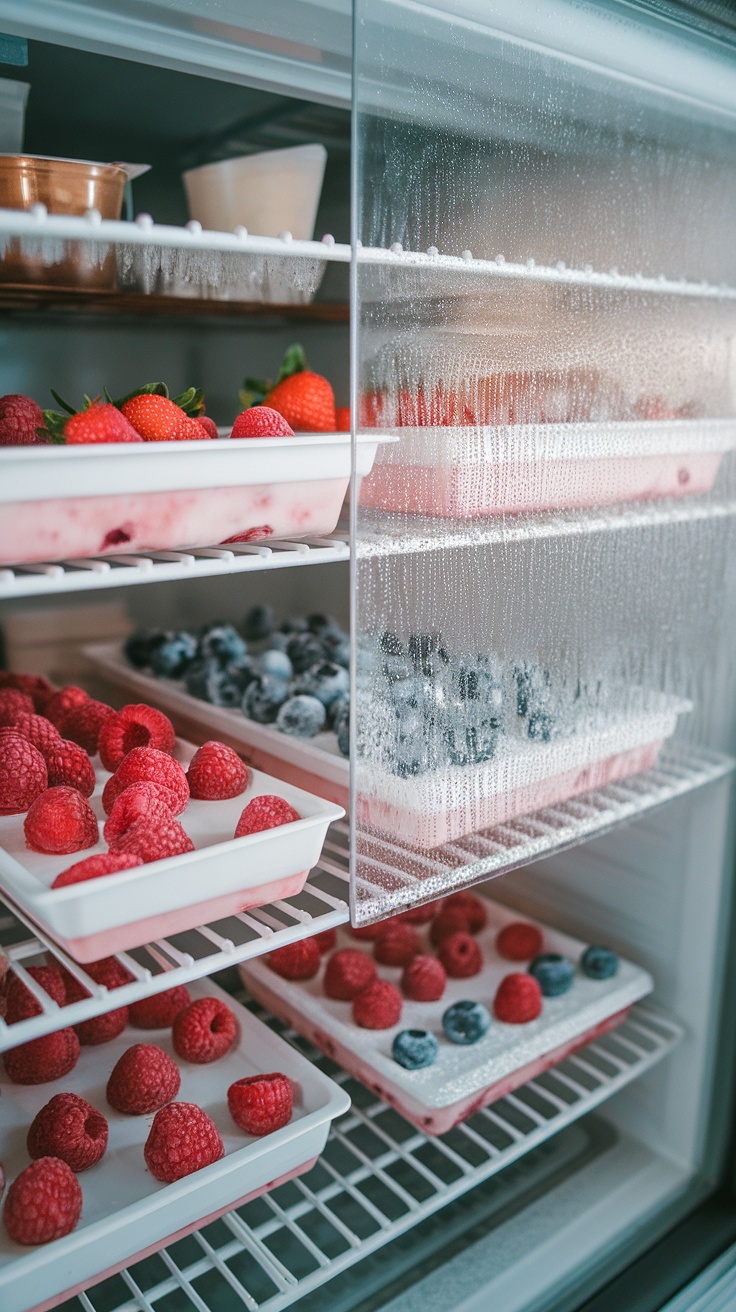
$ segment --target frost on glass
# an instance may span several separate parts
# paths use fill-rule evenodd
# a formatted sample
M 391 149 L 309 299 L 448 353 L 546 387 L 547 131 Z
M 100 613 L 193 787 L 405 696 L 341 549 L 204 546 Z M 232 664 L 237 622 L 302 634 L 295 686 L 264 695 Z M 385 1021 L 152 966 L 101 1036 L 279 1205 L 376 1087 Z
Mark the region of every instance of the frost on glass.
M 728 749 L 732 741 L 731 705 L 736 416 L 736 253 L 731 236 L 736 186 L 731 118 L 704 104 L 646 87 L 498 34 L 499 4 L 422 7 L 356 0 L 356 124 L 355 407 L 358 429 L 378 431 L 383 439 L 373 471 L 356 489 L 354 511 L 353 916 L 371 920 L 476 880 L 521 831 L 533 836 L 555 829 L 555 809 L 696 751 Z M 624 35 L 638 40 L 629 18 Z

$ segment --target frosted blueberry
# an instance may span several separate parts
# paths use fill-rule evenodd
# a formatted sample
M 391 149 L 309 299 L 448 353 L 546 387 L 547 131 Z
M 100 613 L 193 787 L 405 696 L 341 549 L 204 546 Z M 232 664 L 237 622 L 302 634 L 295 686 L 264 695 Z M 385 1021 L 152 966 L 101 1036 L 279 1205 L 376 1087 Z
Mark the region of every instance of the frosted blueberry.
M 290 696 L 281 706 L 276 717 L 276 728 L 285 734 L 296 737 L 309 738 L 313 737 L 325 727 L 326 713 L 322 702 L 313 696 L 307 695 Z
M 400 1031 L 395 1037 L 392 1044 L 392 1056 L 397 1063 L 407 1070 L 418 1070 L 431 1066 L 436 1062 L 439 1050 L 439 1046 L 436 1037 L 428 1031 L 416 1029 Z
M 211 657 L 215 657 L 224 665 L 241 658 L 246 654 L 247 648 L 243 639 L 230 624 L 219 623 L 207 627 L 202 632 L 199 642 L 199 656 L 205 660 Z
M 321 640 L 316 636 L 309 633 L 299 633 L 290 638 L 287 647 L 287 653 L 291 661 L 295 674 L 301 674 L 323 659 L 323 650 Z
M 283 680 L 264 675 L 256 677 L 248 686 L 242 700 L 242 708 L 245 715 L 258 723 L 265 724 L 273 723 L 281 706 L 289 696 L 288 686 Z
M 180 678 L 191 664 L 197 654 L 197 640 L 193 635 L 185 631 L 181 631 L 167 636 L 165 641 L 157 645 L 150 656 L 150 664 L 153 671 L 158 677 Z
M 315 664 L 297 678 L 294 685 L 294 691 L 316 697 L 327 707 L 338 697 L 345 695 L 349 690 L 349 674 L 343 667 L 331 662 L 323 662 Z
M 271 607 L 266 605 L 255 605 L 246 614 L 244 624 L 244 631 L 246 639 L 253 641 L 259 641 L 269 637 L 273 629 L 274 621 L 273 611 Z
M 258 673 L 282 679 L 286 682 L 290 681 L 293 675 L 293 668 L 290 660 L 286 652 L 273 649 L 268 649 L 255 659 Z
M 584 974 L 594 980 L 605 980 L 615 976 L 619 968 L 619 957 L 615 952 L 605 947 L 597 945 L 591 945 L 585 951 L 579 961 Z
M 469 1046 L 479 1041 L 487 1032 L 491 1024 L 491 1019 L 488 1009 L 481 1003 L 470 1000 L 461 1000 L 448 1007 L 441 1018 L 444 1032 L 449 1041 L 458 1045 Z
M 528 966 L 528 972 L 538 981 L 543 997 L 554 997 L 561 996 L 569 991 L 574 981 L 575 971 L 571 962 L 563 955 L 551 953 L 537 955 Z
M 126 638 L 123 648 L 127 660 L 136 668 L 145 668 L 150 664 L 153 654 L 159 645 L 166 641 L 171 635 L 159 630 L 150 631 L 146 630 L 137 630 Z

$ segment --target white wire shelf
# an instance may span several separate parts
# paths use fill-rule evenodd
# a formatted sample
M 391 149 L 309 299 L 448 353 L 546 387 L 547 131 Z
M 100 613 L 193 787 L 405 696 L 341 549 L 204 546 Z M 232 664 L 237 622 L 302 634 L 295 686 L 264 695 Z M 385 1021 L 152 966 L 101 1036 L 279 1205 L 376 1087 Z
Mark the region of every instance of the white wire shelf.
M 313 869 L 301 894 L 182 933 L 163 938 L 128 953 L 117 953 L 117 958 L 135 977 L 134 982 L 112 991 L 102 987 L 21 912 L 7 897 L 0 900 L 0 945 L 15 972 L 34 995 L 42 1009 L 41 1014 L 9 1026 L 0 1017 L 0 1051 L 168 989 L 207 976 L 281 946 L 344 923 L 348 918 L 347 892 L 348 876 L 348 826 L 340 821 L 329 829 L 319 864 Z M 61 1009 L 35 982 L 25 967 L 38 963 L 44 952 L 58 959 L 92 995 Z
M 657 767 L 622 781 L 430 850 L 427 854 L 365 830 L 356 834 L 355 879 L 353 917 L 356 924 L 365 924 L 445 894 L 507 872 L 602 835 L 614 827 L 634 820 L 654 808 L 728 775 L 736 764 L 730 757 L 701 749 L 665 753 Z
M 138 552 L 133 555 L 121 555 L 65 560 L 56 562 L 0 567 L 0 600 L 60 592 L 73 592 L 132 585 L 317 564 L 350 559 L 349 534 L 340 529 L 328 537 L 305 541 L 241 544 L 175 551 Z
M 639 1004 L 620 1028 L 590 1043 L 552 1069 L 473 1116 L 441 1138 L 427 1138 L 363 1086 L 336 1067 L 296 1033 L 265 1017 L 283 1036 L 346 1088 L 353 1100 L 351 1111 L 332 1125 L 325 1152 L 311 1171 L 219 1220 L 63 1305 L 62 1312 L 175 1312 L 218 1312 L 237 1305 L 253 1312 L 280 1312 L 521 1158 L 601 1104 L 663 1059 L 682 1037 L 682 1027 L 656 1008 Z

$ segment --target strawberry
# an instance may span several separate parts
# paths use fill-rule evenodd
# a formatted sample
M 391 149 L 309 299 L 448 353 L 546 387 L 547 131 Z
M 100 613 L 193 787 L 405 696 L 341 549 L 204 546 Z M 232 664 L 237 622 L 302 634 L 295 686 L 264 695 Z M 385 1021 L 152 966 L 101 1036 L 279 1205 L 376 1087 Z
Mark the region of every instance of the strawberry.
M 336 418 L 335 427 L 335 431 L 342 432 L 350 432 L 351 425 L 350 420 L 350 407 L 337 407 L 335 412 Z
M 0 445 L 26 445 L 38 443 L 37 429 L 43 428 L 43 412 L 36 402 L 30 398 L 21 394 L 8 394 L 0 397 Z
M 144 441 L 163 441 L 200 439 L 205 436 L 199 424 L 195 427 L 193 420 L 203 412 L 203 393 L 192 388 L 173 399 L 169 398 L 167 386 L 162 383 L 148 384 L 114 403 Z
M 215 439 L 219 437 L 217 427 L 215 423 L 209 416 L 199 415 L 196 420 L 202 430 L 199 435 L 200 438 L 204 437 L 206 438 Z
M 253 405 L 236 417 L 231 433 L 231 439 L 294 436 L 293 430 L 288 422 L 277 410 L 265 405 Z
M 92 399 L 85 397 L 85 407 L 76 413 L 54 393 L 52 393 L 67 413 L 63 414 L 49 410 L 42 412 L 48 440 L 55 444 L 92 444 L 141 441 L 140 437 L 117 408 L 109 402 L 102 402 L 99 397 Z
M 335 432 L 336 419 L 333 389 L 326 379 L 308 369 L 304 349 L 299 345 L 294 345 L 287 350 L 275 383 L 247 378 L 240 396 L 245 408 L 264 403 L 281 414 L 296 432 Z

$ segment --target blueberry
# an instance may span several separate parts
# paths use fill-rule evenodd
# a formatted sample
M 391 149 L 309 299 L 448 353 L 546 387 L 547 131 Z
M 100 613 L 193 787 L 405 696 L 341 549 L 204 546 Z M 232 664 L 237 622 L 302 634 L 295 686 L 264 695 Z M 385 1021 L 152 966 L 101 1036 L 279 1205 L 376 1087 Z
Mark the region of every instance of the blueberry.
M 190 665 L 184 677 L 184 681 L 188 692 L 199 699 L 204 700 L 216 705 L 222 704 L 220 700 L 222 684 L 226 677 L 218 662 L 212 660 L 205 662 L 200 662 Z
M 491 1024 L 491 1018 L 487 1009 L 483 1004 L 470 1000 L 463 1000 L 455 1003 L 448 1007 L 441 1018 L 444 1032 L 449 1041 L 459 1045 L 468 1046 L 476 1043 L 486 1034 Z
M 438 1041 L 433 1034 L 424 1030 L 412 1029 L 400 1031 L 395 1037 L 392 1044 L 392 1056 L 399 1065 L 410 1071 L 422 1069 L 431 1066 L 436 1062 L 439 1050 Z
M 552 736 L 555 725 L 554 718 L 547 712 L 540 710 L 535 710 L 529 714 L 527 725 L 527 734 L 530 739 L 537 741 L 549 742 Z
M 580 966 L 586 976 L 596 980 L 605 980 L 615 976 L 619 968 L 619 957 L 615 952 L 605 947 L 597 945 L 591 945 L 585 950 L 580 960 Z
M 251 682 L 256 678 L 259 672 L 252 657 L 247 655 L 228 664 L 225 669 L 226 677 L 237 685 L 242 695 Z
M 302 674 L 312 666 L 322 660 L 324 655 L 321 641 L 317 636 L 308 633 L 294 635 L 289 641 L 287 647 L 287 653 L 291 661 L 295 674 Z
M 291 736 L 303 738 L 312 738 L 324 728 L 326 720 L 326 713 L 322 702 L 313 696 L 307 695 L 290 696 L 281 706 L 276 717 L 276 728 L 282 732 Z
M 324 651 L 328 659 L 345 668 L 349 668 L 350 662 L 351 645 L 349 635 L 342 633 L 328 633 L 321 636 Z
M 339 751 L 344 757 L 348 758 L 350 754 L 350 724 L 349 705 L 348 703 L 334 723 L 334 727 L 337 737 L 337 743 Z
M 431 674 L 436 658 L 445 659 L 447 655 L 442 646 L 441 640 L 438 635 L 414 634 L 409 637 L 408 648 L 409 657 L 416 668 L 426 675 Z
M 242 708 L 245 715 L 259 724 L 269 724 L 275 721 L 280 707 L 289 697 L 288 685 L 282 680 L 268 675 L 258 675 L 248 686 L 242 699 Z
M 273 629 L 274 623 L 273 609 L 266 605 L 255 605 L 247 612 L 244 622 L 244 631 L 246 639 L 250 641 L 259 641 L 269 637 Z
M 150 659 L 150 664 L 153 671 L 158 677 L 180 678 L 194 661 L 197 651 L 197 640 L 193 635 L 185 631 L 181 631 L 170 635 L 154 649 Z
M 390 683 L 395 681 L 402 680 L 413 677 L 415 673 L 412 663 L 407 657 L 401 654 L 394 654 L 392 653 L 386 656 L 383 667 L 386 678 Z
M 514 668 L 514 676 L 516 687 L 516 705 L 517 715 L 523 718 L 527 716 L 530 712 L 544 708 L 549 698 L 550 678 L 549 672 L 533 664 L 526 662 Z
M 543 997 L 558 997 L 568 992 L 573 985 L 575 973 L 572 963 L 564 956 L 554 953 L 539 954 L 533 959 L 528 967 L 528 973 L 534 977 L 539 984 Z
M 312 666 L 295 680 L 294 691 L 316 697 L 327 707 L 338 697 L 347 694 L 350 684 L 348 672 L 341 666 L 330 662 L 320 662 Z
M 157 630 L 136 630 L 125 640 L 123 648 L 126 658 L 134 667 L 142 669 L 149 665 L 153 654 L 157 647 L 171 636 L 163 631 Z
M 269 675 L 289 682 L 293 676 L 293 668 L 290 660 L 286 652 L 273 649 L 267 649 L 256 660 L 257 669 L 260 674 Z
M 403 654 L 404 649 L 398 637 L 394 632 L 386 631 L 381 636 L 379 640 L 379 646 L 384 653 L 389 656 L 399 656 Z
M 246 655 L 247 649 L 245 642 L 232 625 L 224 623 L 218 623 L 207 627 L 202 633 L 199 642 L 199 654 L 202 659 L 217 658 L 223 666 Z
M 349 709 L 349 693 L 343 693 L 334 698 L 327 708 L 327 718 L 328 726 L 336 731 L 338 722 Z
M 286 652 L 290 636 L 279 631 L 271 634 L 267 643 L 267 650 L 274 650 Z
M 280 626 L 280 631 L 285 634 L 290 635 L 308 632 L 308 626 L 307 621 L 304 617 L 298 616 L 294 616 L 283 621 Z
M 416 708 L 423 699 L 423 682 L 413 673 L 411 676 L 399 679 L 392 683 L 388 690 L 390 698 L 396 707 L 400 710 L 404 708 Z
M 323 637 L 329 633 L 341 633 L 342 631 L 338 622 L 332 617 L 326 614 L 319 613 L 315 613 L 307 616 L 307 624 L 309 631 L 318 636 Z

